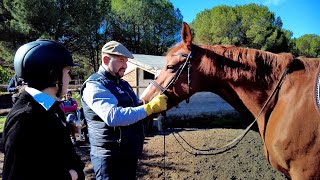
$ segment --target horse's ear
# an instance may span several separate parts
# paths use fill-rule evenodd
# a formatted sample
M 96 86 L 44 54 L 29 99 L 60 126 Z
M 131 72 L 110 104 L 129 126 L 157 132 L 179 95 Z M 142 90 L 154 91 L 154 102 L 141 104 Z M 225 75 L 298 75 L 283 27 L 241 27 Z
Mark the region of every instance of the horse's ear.
M 182 42 L 185 47 L 190 50 L 191 50 L 192 39 L 192 35 L 191 30 L 188 24 L 184 22 L 183 23 L 181 34 Z

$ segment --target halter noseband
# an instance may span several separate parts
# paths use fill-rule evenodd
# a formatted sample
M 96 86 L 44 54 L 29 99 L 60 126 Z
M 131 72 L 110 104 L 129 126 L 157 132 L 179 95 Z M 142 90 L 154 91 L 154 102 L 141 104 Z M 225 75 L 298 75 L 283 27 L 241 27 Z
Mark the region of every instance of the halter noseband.
M 173 56 L 178 56 L 185 57 L 186 59 L 186 61 L 182 64 L 180 65 L 178 69 L 175 73 L 171 80 L 169 82 L 164 88 L 162 87 L 154 80 L 151 81 L 151 84 L 155 86 L 161 93 L 162 94 L 166 94 L 167 96 L 167 92 L 168 88 L 176 82 L 180 76 L 182 72 L 185 68 L 187 65 L 188 81 L 187 80 L 188 87 L 187 94 L 188 96 L 186 100 L 186 103 L 189 103 L 189 99 L 190 99 L 189 95 L 190 93 L 191 75 L 190 73 L 192 65 L 191 64 L 191 60 L 193 55 L 193 51 L 192 48 L 189 54 L 178 52 L 173 54 Z

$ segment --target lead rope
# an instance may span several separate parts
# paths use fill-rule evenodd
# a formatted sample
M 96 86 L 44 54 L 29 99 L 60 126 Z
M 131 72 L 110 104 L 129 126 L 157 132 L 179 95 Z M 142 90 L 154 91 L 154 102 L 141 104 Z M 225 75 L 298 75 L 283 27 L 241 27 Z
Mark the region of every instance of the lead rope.
M 166 143 L 165 139 L 166 141 L 165 135 L 166 137 L 166 132 L 165 128 L 166 130 L 165 124 L 166 126 L 166 121 L 167 115 L 166 117 L 166 112 L 162 112 L 161 115 L 163 118 L 163 126 L 162 124 L 163 128 L 163 135 L 164 139 L 163 144 L 164 149 L 163 156 L 164 161 L 163 162 L 163 179 L 165 180 L 166 178 L 165 170 L 166 168 L 165 158 L 166 156 Z
M 287 74 L 289 69 L 287 68 L 286 68 L 281 77 L 275 88 L 272 92 L 271 94 L 266 101 L 262 108 L 253 122 L 245 129 L 244 133 L 240 134 L 239 136 L 229 143 L 221 147 L 215 148 L 210 148 L 206 150 L 199 149 L 194 147 L 187 142 L 179 133 L 177 133 L 186 144 L 191 148 L 198 151 L 214 151 L 216 152 L 208 153 L 194 153 L 186 149 L 182 144 L 177 138 L 174 134 L 173 128 L 171 128 L 171 131 L 174 137 L 178 143 L 184 150 L 190 154 L 197 156 L 198 155 L 213 155 L 222 153 L 229 150 L 237 145 L 249 131 L 253 125 L 258 119 L 264 110 L 265 108 L 271 100 L 274 95 L 279 91 L 282 84 Z M 265 143 L 265 136 L 261 134 L 264 145 Z M 164 112 L 164 118 L 166 118 L 166 114 Z M 266 147 L 266 152 L 268 155 L 268 151 Z

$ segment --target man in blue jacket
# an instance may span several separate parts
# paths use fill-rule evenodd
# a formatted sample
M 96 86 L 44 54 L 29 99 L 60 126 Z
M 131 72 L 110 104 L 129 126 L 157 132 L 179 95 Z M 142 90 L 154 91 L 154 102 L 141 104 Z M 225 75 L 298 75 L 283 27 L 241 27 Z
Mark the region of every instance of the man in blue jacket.
M 159 113 L 167 109 L 167 97 L 164 95 L 159 95 L 147 104 L 140 105 L 139 100 L 130 86 L 126 81 L 121 79 L 124 75 L 127 65 L 128 58 L 134 58 L 127 48 L 120 43 L 115 41 L 110 41 L 103 46 L 102 51 L 102 64 L 97 72 L 90 76 L 83 85 L 81 92 L 82 97 L 81 102 L 83 107 L 84 115 L 87 121 L 89 134 L 89 138 L 91 146 L 91 159 L 97 179 L 100 180 L 112 179 L 116 180 L 131 179 L 136 179 L 136 172 L 138 157 L 142 152 L 144 136 L 143 131 L 143 124 L 141 120 L 154 113 Z

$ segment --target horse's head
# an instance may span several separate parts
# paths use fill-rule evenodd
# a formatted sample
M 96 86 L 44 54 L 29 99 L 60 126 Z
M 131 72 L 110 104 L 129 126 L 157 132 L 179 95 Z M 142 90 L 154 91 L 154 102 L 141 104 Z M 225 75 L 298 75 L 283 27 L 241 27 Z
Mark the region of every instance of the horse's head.
M 149 86 L 143 95 L 142 99 L 148 102 L 156 95 L 160 93 L 165 93 L 168 97 L 168 108 L 175 106 L 182 101 L 188 98 L 200 89 L 197 89 L 205 82 L 197 75 L 196 75 L 199 64 L 195 59 L 194 45 L 192 45 L 192 36 L 190 27 L 185 23 L 183 23 L 182 31 L 181 32 L 182 42 L 174 47 L 167 53 L 166 58 L 166 64 L 156 78 Z

